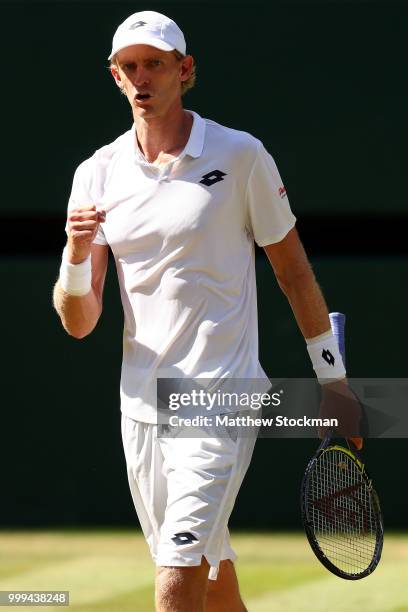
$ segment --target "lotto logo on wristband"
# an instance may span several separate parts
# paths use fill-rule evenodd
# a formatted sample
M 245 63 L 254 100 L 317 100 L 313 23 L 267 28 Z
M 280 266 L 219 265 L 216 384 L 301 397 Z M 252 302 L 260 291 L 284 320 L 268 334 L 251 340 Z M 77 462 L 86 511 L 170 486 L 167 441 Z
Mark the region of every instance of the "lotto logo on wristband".
M 344 378 L 346 374 L 343 362 L 336 339 L 330 330 L 323 339 L 321 336 L 316 339 L 311 339 L 307 340 L 307 349 L 311 359 L 312 364 L 319 381 L 323 384 L 329 381 Z
M 329 350 L 325 349 L 322 352 L 322 357 L 329 365 L 334 366 L 335 364 L 335 359 L 331 352 Z

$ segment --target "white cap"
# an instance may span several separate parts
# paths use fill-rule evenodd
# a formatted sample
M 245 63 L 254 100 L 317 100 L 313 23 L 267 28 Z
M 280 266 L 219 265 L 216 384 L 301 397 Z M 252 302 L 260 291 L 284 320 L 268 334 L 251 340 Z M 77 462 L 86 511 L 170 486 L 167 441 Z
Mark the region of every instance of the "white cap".
M 111 53 L 108 59 L 110 60 L 117 52 L 129 46 L 140 44 L 149 45 L 165 51 L 171 51 L 176 49 L 185 56 L 186 52 L 186 43 L 183 33 L 174 21 L 159 13 L 152 11 L 142 11 L 131 15 L 120 25 L 114 34 Z

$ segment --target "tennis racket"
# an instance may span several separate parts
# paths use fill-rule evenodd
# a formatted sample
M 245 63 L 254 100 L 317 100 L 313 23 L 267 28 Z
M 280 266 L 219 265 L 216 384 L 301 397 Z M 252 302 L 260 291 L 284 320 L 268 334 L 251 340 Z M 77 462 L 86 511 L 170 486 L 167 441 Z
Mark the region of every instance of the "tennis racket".
M 380 561 L 383 544 L 383 524 L 378 496 L 359 453 L 348 443 L 348 448 L 334 443 L 332 431 L 323 440 L 316 453 L 307 466 L 301 485 L 301 515 L 307 538 L 314 553 L 321 563 L 334 574 L 347 580 L 357 580 L 365 577 L 372 573 Z M 344 330 L 345 318 L 341 313 L 331 313 L 330 318 L 333 331 L 344 359 L 345 355 Z

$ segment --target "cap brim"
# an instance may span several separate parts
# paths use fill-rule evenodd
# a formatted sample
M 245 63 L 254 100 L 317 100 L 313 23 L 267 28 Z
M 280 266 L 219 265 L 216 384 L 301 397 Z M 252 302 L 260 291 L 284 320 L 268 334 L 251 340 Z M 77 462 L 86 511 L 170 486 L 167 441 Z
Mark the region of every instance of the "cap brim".
M 134 32 L 129 32 L 130 36 L 124 36 L 118 45 L 113 47 L 111 53 L 108 58 L 110 61 L 114 55 L 123 49 L 130 46 L 139 45 L 148 45 L 159 49 L 163 51 L 173 51 L 175 47 L 166 42 L 156 38 L 147 36 L 140 36 L 142 35 L 135 36 Z

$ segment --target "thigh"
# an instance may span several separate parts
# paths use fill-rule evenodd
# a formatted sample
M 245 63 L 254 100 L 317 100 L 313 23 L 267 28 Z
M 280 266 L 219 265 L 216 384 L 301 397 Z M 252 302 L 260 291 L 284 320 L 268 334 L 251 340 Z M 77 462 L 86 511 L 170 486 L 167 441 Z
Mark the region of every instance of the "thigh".
M 209 578 L 216 579 L 220 561 L 228 558 L 234 560 L 236 556 L 229 543 L 228 523 L 238 492 L 251 458 L 255 442 L 255 435 L 246 437 L 240 436 L 235 439 L 225 432 L 225 436 L 211 437 L 207 430 L 202 438 L 163 438 L 159 440 L 164 458 L 163 469 L 167 479 L 168 495 L 164 521 L 160 531 L 160 538 L 156 564 L 175 566 L 200 565 L 204 556 L 210 566 Z
M 122 415 L 122 437 L 126 461 L 128 478 L 130 490 L 140 524 L 154 560 L 156 558 L 157 544 L 159 540 L 160 530 L 164 517 L 167 498 L 167 486 L 166 479 L 163 473 L 163 457 L 157 442 L 157 435 L 156 426 L 131 419 Z

